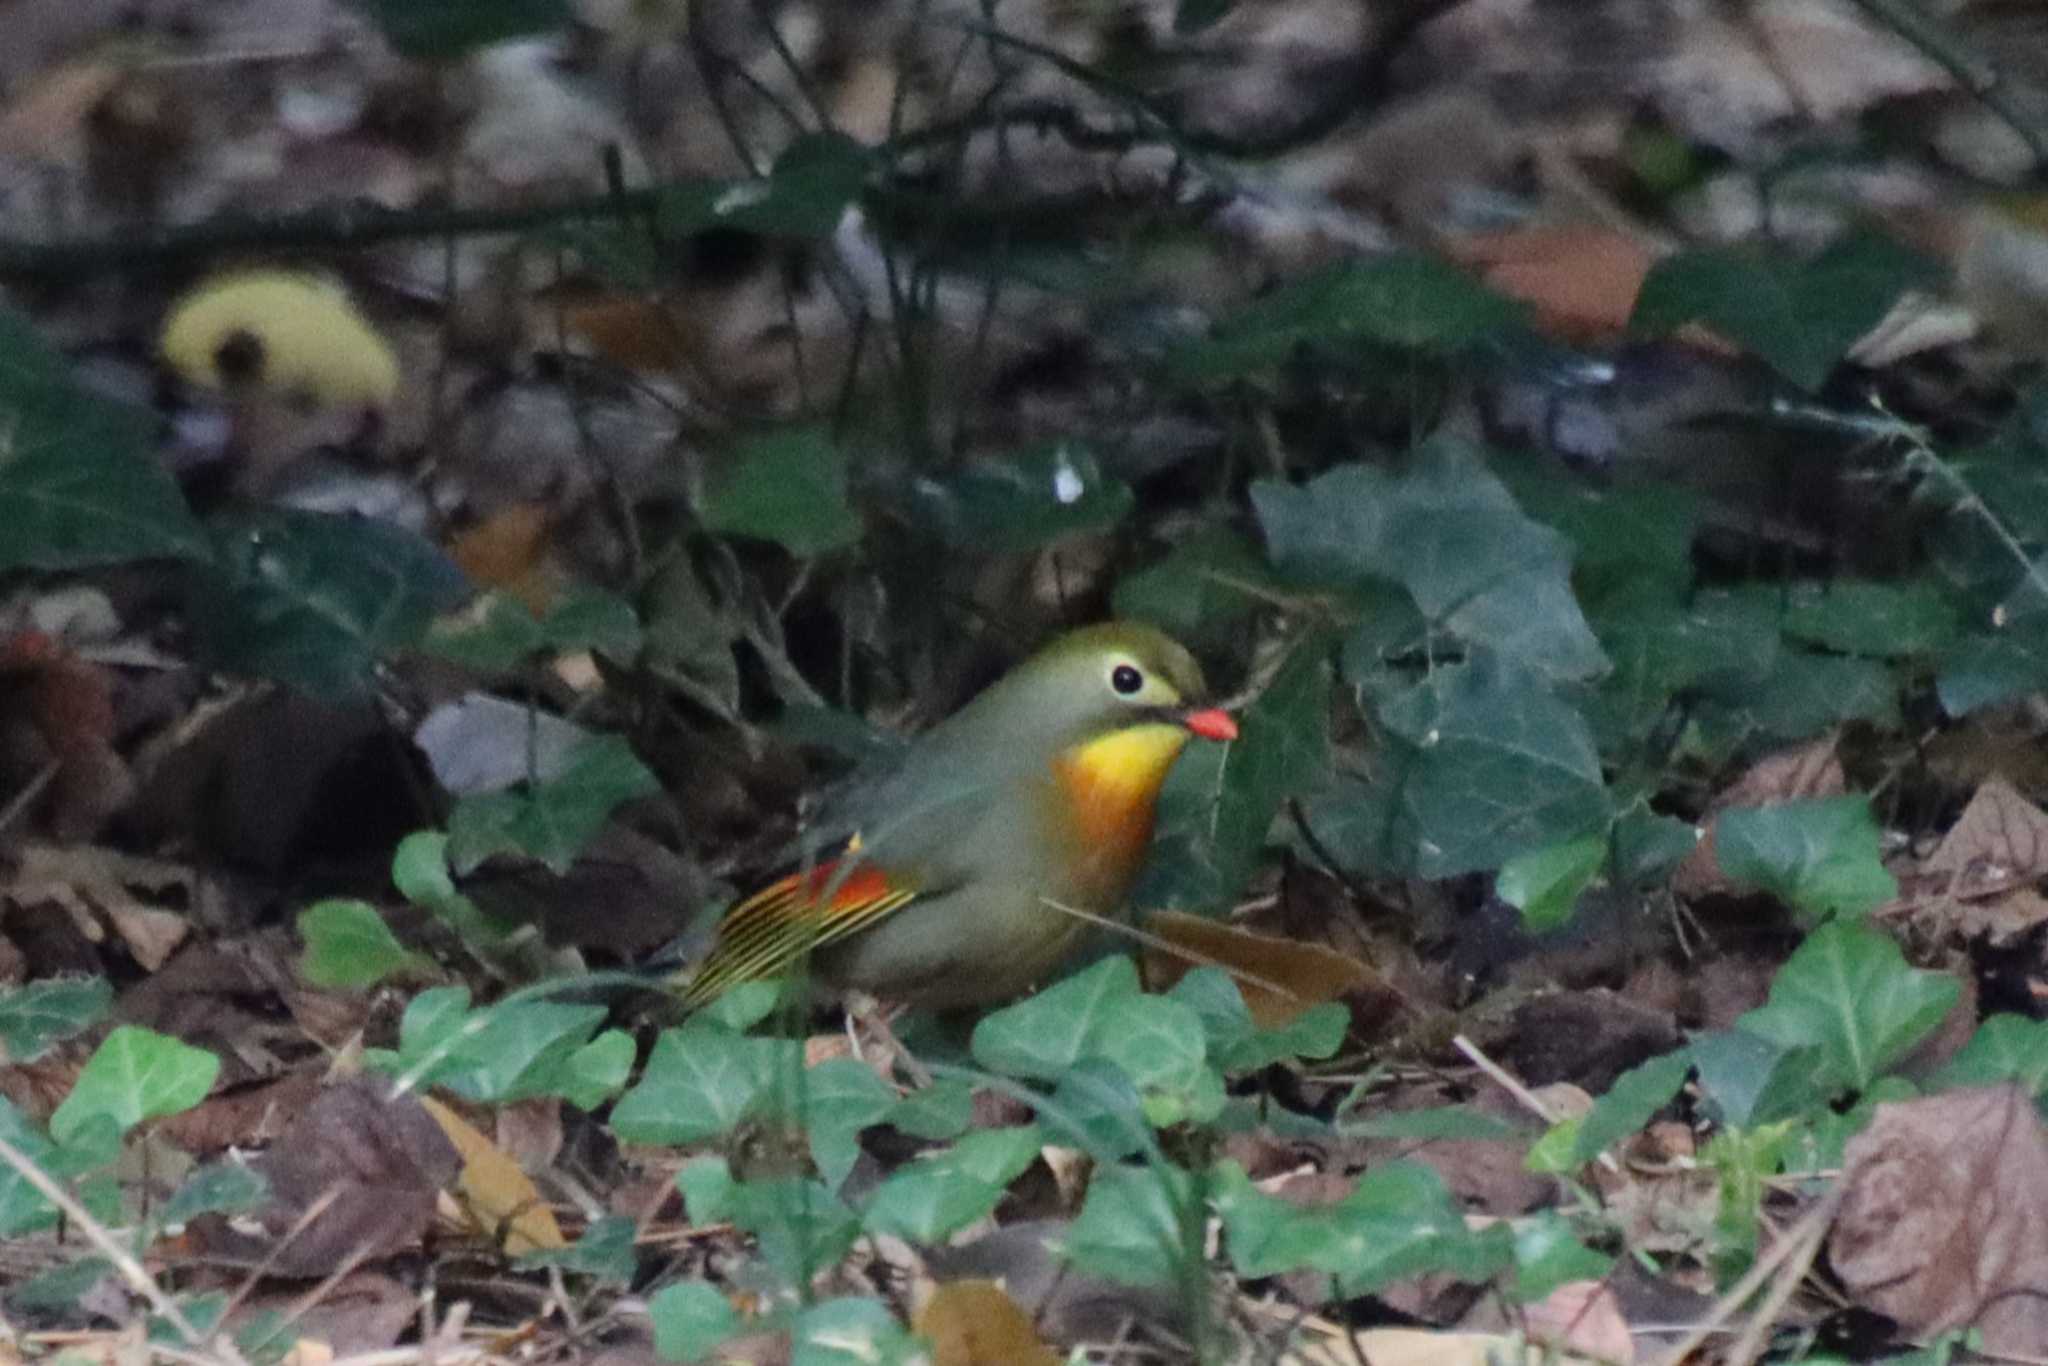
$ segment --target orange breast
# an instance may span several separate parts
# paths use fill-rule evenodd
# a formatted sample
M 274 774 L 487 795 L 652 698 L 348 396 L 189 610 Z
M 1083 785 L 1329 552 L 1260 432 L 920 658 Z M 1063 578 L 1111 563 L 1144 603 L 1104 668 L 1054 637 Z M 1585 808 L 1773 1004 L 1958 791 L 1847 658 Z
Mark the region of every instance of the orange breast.
M 1157 797 L 1169 770 L 1190 737 L 1184 727 L 1156 722 L 1111 733 L 1066 750 L 1053 763 L 1059 823 L 1080 854 L 1066 893 L 1085 903 L 1082 908 L 1107 913 L 1117 909 L 1144 860 L 1153 832 Z

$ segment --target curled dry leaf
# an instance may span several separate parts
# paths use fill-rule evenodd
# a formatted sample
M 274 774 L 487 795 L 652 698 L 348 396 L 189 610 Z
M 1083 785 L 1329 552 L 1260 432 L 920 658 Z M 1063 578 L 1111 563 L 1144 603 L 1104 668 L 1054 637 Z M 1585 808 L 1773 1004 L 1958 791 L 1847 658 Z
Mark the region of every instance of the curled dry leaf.
M 1827 1248 L 1836 1273 L 1859 1304 L 1894 1318 L 1915 1337 L 1929 1337 L 1962 1327 L 1976 1327 L 1990 1353 L 2032 1353 L 2048 1340 L 2048 1301 L 2039 1292 L 2048 1282 L 2048 1132 L 2026 1092 L 2014 1085 L 1969 1089 L 1879 1106 L 1868 1128 L 1845 1146 L 1844 1196 Z
M 1375 984 L 1376 976 L 1365 964 L 1324 946 L 1239 929 L 1206 917 L 1163 910 L 1148 917 L 1145 929 L 1191 957 L 1148 946 L 1144 963 L 1147 980 L 1155 990 L 1165 990 L 1194 967 L 1205 964 L 1223 967 L 1235 977 L 1254 1022 L 1263 1030 L 1284 1026 L 1309 1008 Z

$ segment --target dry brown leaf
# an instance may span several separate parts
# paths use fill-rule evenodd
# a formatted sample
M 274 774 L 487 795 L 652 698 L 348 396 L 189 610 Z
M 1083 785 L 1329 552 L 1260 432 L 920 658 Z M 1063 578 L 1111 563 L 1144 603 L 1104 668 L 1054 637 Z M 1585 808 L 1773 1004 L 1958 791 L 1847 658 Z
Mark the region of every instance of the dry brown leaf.
M 1983 1332 L 1983 1347 L 1994 1354 L 2034 1352 L 2048 1339 L 2048 1302 L 2039 1291 L 2048 1281 L 2048 1131 L 2024 1089 L 2010 1084 L 1879 1105 L 1869 1126 L 1845 1146 L 1844 1201 L 1829 1239 L 1829 1258 L 1844 1285 L 1860 1304 L 1896 1319 L 1913 1337 L 1928 1337 L 1970 1325 Z
M 230 1332 L 266 1313 L 290 1314 L 297 1339 L 292 1355 L 307 1366 L 341 1355 L 376 1352 L 394 1347 L 420 1310 L 418 1296 L 405 1285 L 377 1272 L 356 1272 L 328 1288 L 315 1305 L 303 1306 L 304 1286 L 258 1291 L 245 1299 L 227 1325 Z
M 137 962 L 152 972 L 160 968 L 190 931 L 188 917 L 147 904 L 135 892 L 162 897 L 173 893 L 187 905 L 197 903 L 199 883 L 191 867 L 123 854 L 99 847 L 32 844 L 20 849 L 18 870 L 0 891 L 3 900 L 23 907 L 47 902 L 63 907 L 86 938 L 98 944 L 106 939 L 101 917 L 120 935 Z
M 1570 1281 L 1521 1311 L 1525 1332 L 1533 1341 L 1584 1354 L 1616 1366 L 1629 1366 L 1636 1360 L 1633 1334 L 1612 1289 L 1601 1281 Z
M 1057 1366 L 1064 1359 L 1039 1337 L 1029 1316 L 1013 1301 L 997 1281 L 968 1278 L 939 1285 L 916 1313 L 912 1329 L 932 1342 L 934 1366 Z
M 549 1205 L 520 1166 L 485 1135 L 444 1104 L 427 1096 L 420 1101 L 464 1160 L 456 1186 L 472 1223 L 510 1255 L 563 1248 L 567 1243 Z
M 253 1161 L 269 1185 L 270 1201 L 253 1215 L 229 1220 L 210 1215 L 194 1220 L 190 1233 L 212 1255 L 264 1263 L 274 1275 L 313 1278 L 416 1246 L 433 1218 L 440 1192 L 461 1170 L 461 1157 L 415 1096 L 390 1096 L 389 1080 L 353 1078 L 325 1088 L 302 1110 L 283 1138 Z
M 1947 834 L 1920 865 L 1920 873 L 1941 875 L 1941 894 L 1928 903 L 1962 936 L 1987 934 L 2000 943 L 2048 918 L 2048 901 L 2030 884 L 2048 871 L 2048 815 L 2002 778 L 1994 777 L 1980 786 Z
M 1149 946 L 1145 953 L 1145 975 L 1155 989 L 1165 990 L 1196 966 L 1204 963 L 1223 967 L 1235 977 L 1254 1022 L 1263 1030 L 1284 1026 L 1311 1007 L 1372 985 L 1377 978 L 1365 964 L 1324 946 L 1239 929 L 1208 918 L 1180 912 L 1154 912 L 1145 922 L 1146 931 L 1195 956 L 1194 960 Z
M 1818 739 L 1774 753 L 1760 760 L 1711 802 L 1702 839 L 1673 872 L 1673 892 L 1688 898 L 1737 890 L 1718 865 L 1715 843 L 1716 814 L 1726 809 L 1760 807 L 1796 800 L 1839 795 L 1847 790 L 1845 774 L 1836 751 L 1840 735 L 1832 732 Z

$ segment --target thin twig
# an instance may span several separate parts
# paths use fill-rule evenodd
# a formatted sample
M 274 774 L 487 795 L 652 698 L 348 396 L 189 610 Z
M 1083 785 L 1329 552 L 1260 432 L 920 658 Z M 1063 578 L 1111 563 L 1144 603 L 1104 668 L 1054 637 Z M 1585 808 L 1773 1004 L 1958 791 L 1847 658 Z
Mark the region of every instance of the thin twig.
M 1844 1196 L 1846 1187 L 1838 1185 L 1808 1211 L 1789 1233 L 1758 1258 L 1753 1265 L 1672 1348 L 1659 1366 L 1679 1366 L 1711 1336 L 1719 1332 L 1748 1299 L 1768 1280 L 1778 1267 L 1794 1255 L 1817 1229 L 1824 1231 L 1831 1222 Z
M 1295 1001 L 1303 999 L 1297 993 L 1276 982 L 1222 962 L 1115 918 L 1068 905 L 1047 897 L 1040 897 L 1041 904 L 1134 941 L 1140 945 L 1176 957 L 1200 967 L 1213 967 L 1228 973 L 1232 978 Z
M 1559 1122 L 1552 1109 L 1521 1082 L 1482 1051 L 1465 1035 L 1459 1034 L 1452 1041 L 1453 1046 L 1485 1074 L 1526 1108 L 1550 1126 Z M 1619 1175 L 1621 1169 L 1612 1154 L 1602 1150 L 1596 1160 L 1609 1171 Z

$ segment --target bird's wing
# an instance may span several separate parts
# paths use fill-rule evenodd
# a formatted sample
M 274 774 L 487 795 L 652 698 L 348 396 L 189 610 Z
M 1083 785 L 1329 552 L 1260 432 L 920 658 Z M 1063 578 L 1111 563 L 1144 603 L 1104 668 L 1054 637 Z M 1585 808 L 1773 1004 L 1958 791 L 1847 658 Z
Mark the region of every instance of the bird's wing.
M 855 851 L 785 876 L 732 906 L 721 918 L 716 945 L 683 992 L 685 1005 L 703 1005 L 733 983 L 777 975 L 806 953 L 867 928 L 920 896 L 920 888 L 893 879 L 887 871 L 860 858 L 857 841 Z
M 1011 768 L 976 761 L 948 737 L 934 734 L 910 758 L 859 774 L 828 797 L 809 835 L 801 868 L 735 903 L 721 918 L 714 947 L 682 994 L 687 1005 L 701 1005 L 735 982 L 778 975 L 808 952 L 868 928 L 921 896 L 937 895 L 973 879 L 972 836 L 986 818 L 992 792 L 1016 777 Z

